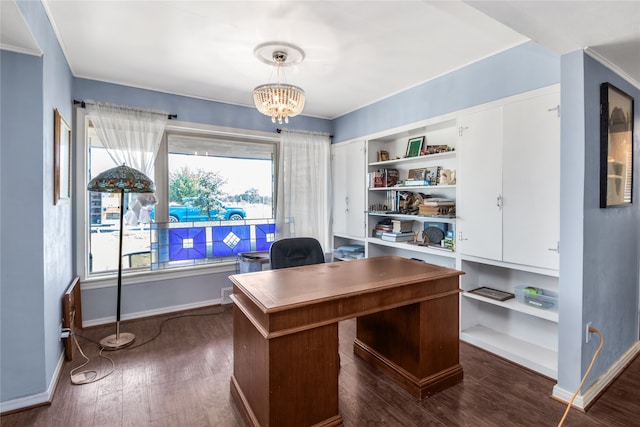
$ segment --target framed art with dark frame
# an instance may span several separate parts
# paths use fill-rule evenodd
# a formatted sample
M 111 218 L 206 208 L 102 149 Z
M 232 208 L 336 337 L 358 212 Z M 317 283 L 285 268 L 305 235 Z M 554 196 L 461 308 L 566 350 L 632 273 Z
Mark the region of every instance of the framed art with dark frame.
M 71 129 L 58 110 L 54 109 L 54 205 L 62 203 L 69 203 L 71 192 Z
M 409 139 L 407 147 L 406 156 L 404 157 L 415 157 L 419 156 L 421 151 L 424 140 L 424 136 L 420 136 L 422 137 L 417 137 Z
M 602 83 L 601 88 L 600 143 L 600 208 L 631 206 L 633 189 L 633 135 L 634 101 L 632 97 L 609 83 Z

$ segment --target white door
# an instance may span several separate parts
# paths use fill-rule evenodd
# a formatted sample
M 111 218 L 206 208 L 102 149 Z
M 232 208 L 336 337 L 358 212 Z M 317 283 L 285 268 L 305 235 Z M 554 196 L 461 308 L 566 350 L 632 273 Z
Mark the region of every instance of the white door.
M 553 93 L 509 104 L 504 107 L 504 130 L 503 151 L 504 155 L 503 178 L 504 205 L 503 210 L 503 260 L 508 262 L 558 270 L 559 266 L 558 247 L 559 243 L 560 139 L 559 93 Z
M 364 141 L 332 144 L 332 159 L 333 219 L 333 233 L 345 236 L 360 237 L 365 238 L 365 184 L 366 180 L 365 163 Z
M 458 234 L 458 248 L 461 254 L 497 260 L 502 260 L 502 137 L 503 125 L 502 108 L 498 107 L 471 114 L 461 119 L 461 137 L 458 151 L 459 161 L 459 171 L 457 171 L 457 183 L 459 191 L 456 210 L 457 214 L 456 226 Z
M 365 203 L 366 177 L 365 140 L 349 144 L 345 147 L 347 151 L 346 178 L 344 185 L 346 188 L 346 206 L 347 228 L 349 236 L 364 238 L 366 234 L 366 208 Z

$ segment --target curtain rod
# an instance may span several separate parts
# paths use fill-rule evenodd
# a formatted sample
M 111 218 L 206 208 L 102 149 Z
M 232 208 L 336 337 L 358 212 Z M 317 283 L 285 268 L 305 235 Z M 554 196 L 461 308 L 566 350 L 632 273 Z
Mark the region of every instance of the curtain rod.
M 74 105 L 78 105 L 79 104 L 82 108 L 86 108 L 86 104 L 85 101 L 81 101 L 75 100 L 73 101 Z M 173 119 L 177 119 L 177 114 L 168 114 L 167 117 L 169 120 Z
M 277 127 L 276 132 L 280 134 L 284 131 L 296 133 L 311 134 L 315 135 L 328 136 L 329 138 L 333 138 L 333 135 L 323 132 L 306 131 L 302 130 L 294 130 L 278 128 Z

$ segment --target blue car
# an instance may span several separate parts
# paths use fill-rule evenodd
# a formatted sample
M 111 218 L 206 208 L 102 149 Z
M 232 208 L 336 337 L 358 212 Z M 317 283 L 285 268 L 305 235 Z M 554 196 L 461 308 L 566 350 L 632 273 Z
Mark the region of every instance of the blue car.
M 226 205 L 219 200 L 215 200 L 216 206 L 209 211 L 209 214 L 199 206 L 195 206 L 187 200 L 183 205 L 176 205 L 173 204 L 169 206 L 169 222 L 203 221 L 218 220 L 240 220 L 246 218 L 246 212 L 242 207 L 238 207 Z M 150 214 L 152 220 L 154 220 L 154 209 L 151 209 Z

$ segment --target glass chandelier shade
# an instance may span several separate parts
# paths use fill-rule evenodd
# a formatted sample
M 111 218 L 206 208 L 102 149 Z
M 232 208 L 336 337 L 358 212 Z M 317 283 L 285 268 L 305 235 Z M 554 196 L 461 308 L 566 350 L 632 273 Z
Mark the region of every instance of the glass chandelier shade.
M 261 113 L 271 117 L 273 124 L 277 120 L 279 124 L 288 123 L 288 118 L 295 116 L 301 113 L 304 107 L 305 101 L 305 91 L 296 86 L 287 84 L 275 83 L 273 84 L 264 84 L 255 88 L 253 94 L 255 106 Z
M 273 124 L 277 120 L 279 124 L 288 123 L 288 119 L 301 113 L 305 104 L 305 92 L 300 87 L 280 82 L 281 72 L 284 81 L 284 77 L 283 66 L 300 63 L 304 57 L 304 52 L 296 46 L 283 43 L 267 43 L 257 47 L 255 50 L 256 55 L 262 62 L 273 64 L 275 68 L 276 78 L 276 83 L 263 84 L 256 87 L 253 92 L 254 103 L 259 112 L 263 114 L 271 117 Z M 294 61 L 286 64 L 285 63 L 290 53 Z M 269 59 L 267 56 L 267 50 L 274 47 Z
M 141 172 L 125 165 L 121 165 L 110 169 L 101 173 L 91 180 L 86 189 L 93 192 L 118 193 L 151 193 L 155 192 L 155 185 L 151 179 Z

